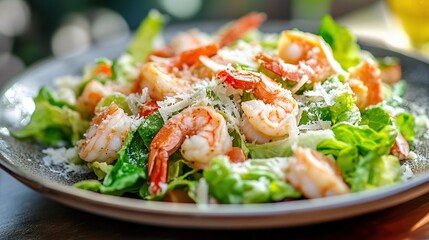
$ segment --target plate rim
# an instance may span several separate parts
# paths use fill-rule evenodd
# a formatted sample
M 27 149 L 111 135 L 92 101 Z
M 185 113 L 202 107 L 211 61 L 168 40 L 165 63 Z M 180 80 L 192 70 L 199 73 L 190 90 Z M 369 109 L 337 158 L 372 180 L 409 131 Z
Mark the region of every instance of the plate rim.
M 24 184 L 50 198 L 69 206 L 101 215 L 140 223 L 179 227 L 190 227 L 188 223 L 174 224 L 170 222 L 152 221 L 145 218 L 139 219 L 128 219 L 124 214 L 134 211 L 138 214 L 147 215 L 160 214 L 166 217 L 182 217 L 189 216 L 196 217 L 198 225 L 192 227 L 215 228 L 238 228 L 249 227 L 248 223 L 234 223 L 233 221 L 239 219 L 269 217 L 280 217 L 280 220 L 258 224 L 251 226 L 260 228 L 271 227 L 280 227 L 302 225 L 339 219 L 350 217 L 396 205 L 415 198 L 429 192 L 429 174 L 424 174 L 397 184 L 380 188 L 375 191 L 367 191 L 332 197 L 284 203 L 269 203 L 250 205 L 215 205 L 199 206 L 195 204 L 171 203 L 148 201 L 140 199 L 130 199 L 96 193 L 53 182 L 31 173 L 26 172 L 15 165 L 0 151 L 0 167 Z M 47 58 L 34 64 L 4 84 L 0 92 L 1 97 L 9 89 L 31 72 L 54 64 L 59 60 L 69 61 L 104 48 L 109 44 L 118 44 L 117 40 L 97 46 L 82 54 L 61 58 Z M 326 211 L 352 207 L 357 206 L 368 206 L 358 211 L 352 211 L 348 214 L 344 214 L 331 217 L 327 216 L 320 219 L 292 222 L 279 221 L 291 214 L 309 214 L 315 211 Z M 429 64 L 429 60 L 420 55 L 394 48 L 386 45 L 381 42 L 373 42 L 371 38 L 359 37 L 360 41 L 369 46 L 395 52 L 410 58 Z M 221 219 L 226 220 L 225 224 L 213 225 L 211 221 L 205 222 L 199 220 L 203 219 L 207 220 L 214 219 Z M 116 210 L 122 211 L 122 215 L 116 216 L 107 212 L 102 212 L 108 208 L 116 208 Z M 77 199 L 85 202 L 85 206 L 80 206 L 65 199 L 66 195 L 71 199 Z M 379 199 L 394 199 L 380 207 Z M 99 206 L 101 210 L 90 209 L 86 206 Z M 294 24 L 292 20 L 286 24 Z M 405 192 L 410 194 L 401 194 Z

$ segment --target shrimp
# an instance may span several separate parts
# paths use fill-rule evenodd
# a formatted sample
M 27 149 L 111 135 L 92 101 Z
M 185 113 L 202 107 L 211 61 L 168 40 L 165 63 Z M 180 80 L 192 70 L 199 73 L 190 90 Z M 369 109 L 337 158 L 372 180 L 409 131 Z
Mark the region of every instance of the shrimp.
M 180 92 L 184 92 L 191 89 L 191 82 L 178 77 L 171 73 L 167 64 L 158 62 L 146 62 L 142 67 L 140 73 L 140 78 L 135 82 L 136 87 L 135 91 L 140 91 L 144 88 L 148 88 L 150 98 L 158 101 L 163 100 L 165 96 L 172 96 Z
M 101 99 L 108 95 L 109 95 L 113 92 L 111 90 L 107 88 L 98 81 L 96 80 L 91 80 L 85 87 L 81 95 L 78 97 L 76 105 L 78 110 L 88 116 L 92 116 L 97 105 Z
M 357 66 L 351 70 L 348 82 L 352 90 L 355 94 L 357 98 L 356 104 L 360 110 L 362 110 L 371 105 L 374 105 L 381 102 L 384 98 L 381 76 L 381 73 L 378 67 L 376 62 L 371 58 L 367 57 Z
M 150 150 L 148 162 L 148 175 L 150 184 L 151 192 L 155 194 L 162 192 L 162 184 L 167 182 L 168 157 L 181 147 L 182 158 L 192 163 L 195 168 L 201 169 L 209 165 L 212 158 L 218 155 L 225 154 L 232 148 L 232 140 L 229 135 L 225 119 L 212 107 L 204 106 L 194 106 L 186 109 L 170 118 L 153 139 L 150 145 Z
M 237 20 L 228 27 L 219 37 L 219 43 L 221 47 L 227 46 L 228 45 L 244 36 L 246 33 L 250 31 L 259 27 L 266 19 L 266 15 L 263 13 L 252 12 Z
M 408 143 L 401 133 L 398 133 L 397 138 L 396 136 L 395 142 L 391 149 L 391 153 L 395 156 L 398 157 L 399 160 L 403 160 L 407 159 L 410 152 L 410 148 Z
M 199 57 L 202 56 L 210 57 L 216 54 L 219 48 L 218 44 L 210 44 L 194 49 L 185 51 L 173 58 L 171 62 L 171 66 L 174 67 L 178 68 L 179 70 L 183 68 L 184 65 L 191 66 L 193 65 L 199 61 Z
M 188 50 L 190 50 L 201 47 L 212 43 L 211 42 L 210 36 L 196 29 L 191 29 L 191 30 L 177 34 L 176 36 L 172 38 L 169 44 L 170 49 L 172 50 L 174 54 L 172 55 L 176 55 Z
M 113 104 L 107 107 L 100 109 L 92 120 L 90 126 L 85 135 L 85 139 L 83 139 L 78 142 L 79 154 L 80 158 L 88 162 L 98 161 L 99 162 L 113 163 L 116 159 L 116 153 L 122 146 L 128 133 L 131 128 L 131 120 L 122 109 L 115 104 Z
M 245 116 L 241 126 L 246 140 L 258 143 L 263 143 L 283 138 L 289 135 L 296 127 L 296 117 L 298 113 L 298 105 L 288 89 L 284 89 L 276 82 L 265 75 L 244 71 L 238 71 L 230 68 L 219 72 L 218 71 L 217 78 L 224 81 L 228 84 L 236 88 L 247 90 L 251 90 L 260 100 L 253 100 L 242 102 L 241 106 Z
M 323 155 L 312 149 L 305 149 L 298 147 L 295 151 L 294 157 L 290 159 L 286 175 L 287 181 L 289 182 L 307 198 L 314 198 L 323 197 L 348 193 L 350 192 L 350 188 L 344 181 L 341 175 L 340 170 L 333 159 Z
M 166 96 L 171 96 L 181 92 L 185 92 L 191 90 L 193 81 L 189 76 L 183 77 L 178 76 L 181 72 L 176 70 L 182 70 L 184 66 L 190 67 L 199 62 L 199 57 L 202 56 L 210 57 L 216 54 L 218 50 L 218 44 L 212 44 L 185 51 L 174 57 L 168 59 L 164 59 L 160 62 L 148 62 L 144 63 L 140 70 L 140 77 L 135 81 L 134 91 L 138 92 L 145 87 L 149 89 L 149 94 L 152 99 L 157 100 L 162 100 Z
M 119 92 L 127 95 L 132 91 L 129 87 L 123 84 L 117 82 L 109 81 L 104 85 L 100 83 L 100 82 L 96 80 L 91 80 L 85 87 L 82 93 L 78 98 L 76 104 L 77 109 L 81 112 L 88 117 L 92 117 L 96 109 L 98 103 L 105 97 L 115 92 Z
M 318 82 L 327 79 L 330 75 L 339 73 L 342 74 L 345 72 L 334 58 L 331 49 L 321 37 L 312 34 L 295 31 L 283 31 L 279 40 L 277 51 L 278 59 L 264 54 L 258 54 L 257 59 L 261 60 L 261 66 L 271 71 L 284 79 L 287 79 L 291 81 L 298 82 L 302 79 L 304 75 L 308 76 L 310 82 Z
M 173 64 L 180 69 L 183 63 L 189 66 L 197 62 L 199 56 L 207 56 L 209 57 L 215 55 L 218 49 L 226 46 L 239 39 L 252 30 L 258 28 L 265 20 L 267 16 L 263 13 L 251 12 L 234 22 L 213 41 L 205 34 L 195 29 L 181 33 L 174 37 L 170 42 L 169 46 L 155 51 L 150 54 L 149 58 L 150 60 L 153 55 L 155 60 L 157 57 L 172 58 L 173 60 Z

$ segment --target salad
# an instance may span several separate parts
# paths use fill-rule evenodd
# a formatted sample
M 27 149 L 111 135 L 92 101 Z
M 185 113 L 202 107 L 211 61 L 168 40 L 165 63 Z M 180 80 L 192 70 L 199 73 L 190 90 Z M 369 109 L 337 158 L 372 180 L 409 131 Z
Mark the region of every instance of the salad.
M 12 133 L 16 138 L 30 138 L 50 147 L 47 155 L 65 146 L 74 164 L 88 167 L 94 174 L 94 178 L 74 183 L 75 187 L 105 194 L 142 198 L 146 200 L 203 203 L 231 203 L 238 204 L 276 202 L 325 197 L 374 189 L 404 181 L 401 161 L 415 159 L 416 155 L 412 150 L 422 128 L 416 120 L 416 115 L 402 105 L 407 83 L 401 77 L 401 66 L 397 58 L 376 58 L 369 52 L 361 49 L 351 31 L 336 23 L 329 15 L 322 18 L 318 34 L 290 28 L 278 33 L 264 33 L 258 29 L 266 19 L 266 14 L 254 12 L 227 24 L 214 33 L 207 33 L 194 29 L 178 33 L 166 42 L 160 37 L 166 21 L 164 16 L 153 9 L 140 25 L 126 51 L 115 59 L 100 58 L 86 68 L 80 78 L 59 80 L 55 89 L 42 87 L 34 99 L 35 109 L 27 126 Z

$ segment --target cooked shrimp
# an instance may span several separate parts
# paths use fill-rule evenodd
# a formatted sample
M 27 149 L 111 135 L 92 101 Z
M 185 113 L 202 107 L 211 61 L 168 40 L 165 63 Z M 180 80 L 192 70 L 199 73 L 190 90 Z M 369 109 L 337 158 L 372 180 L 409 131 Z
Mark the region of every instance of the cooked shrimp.
M 403 160 L 407 159 L 410 152 L 410 148 L 408 143 L 401 133 L 398 133 L 397 138 L 396 136 L 395 142 L 391 149 L 391 153 L 395 156 L 398 157 L 399 160 Z
M 219 43 L 221 47 L 226 46 L 239 39 L 243 37 L 248 32 L 257 28 L 265 21 L 266 17 L 267 16 L 263 13 L 251 12 L 232 23 L 219 37 Z
M 98 81 L 96 80 L 91 80 L 85 87 L 81 95 L 78 97 L 76 105 L 78 110 L 88 116 L 92 116 L 97 105 L 102 98 L 112 93 L 112 91 L 108 88 L 107 88 Z
M 298 147 L 295 151 L 294 157 L 291 158 L 288 165 L 286 177 L 291 184 L 307 198 L 316 198 L 344 194 L 350 192 L 348 185 L 344 182 L 339 169 L 334 160 L 311 149 L 305 149 Z
M 298 113 L 298 106 L 295 100 L 292 96 L 289 90 L 283 88 L 276 82 L 264 75 L 245 71 L 239 71 L 232 69 L 229 69 L 218 72 L 217 77 L 219 80 L 223 80 L 228 84 L 236 88 L 246 90 L 250 90 L 261 100 L 254 100 L 242 102 L 241 106 L 245 116 L 243 121 L 242 130 L 247 140 L 258 143 L 263 143 L 286 137 L 296 128 L 296 117 Z
M 167 121 L 154 138 L 150 145 L 150 152 L 148 162 L 148 175 L 150 183 L 151 191 L 154 195 L 162 191 L 162 184 L 166 183 L 167 179 L 168 157 L 181 147 L 182 157 L 193 164 L 195 168 L 201 169 L 209 165 L 212 158 L 218 155 L 227 153 L 232 146 L 232 140 L 229 135 L 225 119 L 211 107 L 205 106 L 198 106 L 188 108 L 177 114 Z
M 92 117 L 96 109 L 97 104 L 105 97 L 115 92 L 119 92 L 128 95 L 131 91 L 130 87 L 123 84 L 117 82 L 109 81 L 104 85 L 100 83 L 100 82 L 96 80 L 91 80 L 85 87 L 82 93 L 78 98 L 76 104 L 77 109 L 87 117 Z
M 302 79 L 304 75 L 308 76 L 310 82 L 316 82 L 326 80 L 330 75 L 338 73 L 345 73 L 339 64 L 334 58 L 331 49 L 321 37 L 312 34 L 295 31 L 283 31 L 278 43 L 277 54 L 279 58 L 272 57 L 265 54 L 261 54 L 256 57 L 261 60 L 262 66 L 283 78 L 291 81 L 298 82 Z
M 369 106 L 374 105 L 381 102 L 384 98 L 383 90 L 382 86 L 381 73 L 376 62 L 372 58 L 368 57 L 357 66 L 355 68 L 351 69 L 350 76 L 348 80 L 350 86 L 352 90 L 355 94 L 357 98 L 357 104 L 358 108 L 362 110 Z
M 140 91 L 144 88 L 148 88 L 149 92 L 149 96 L 154 100 L 163 100 L 165 96 L 172 96 L 177 93 L 186 91 L 191 89 L 191 82 L 175 76 L 174 74 L 170 72 L 168 64 L 157 62 L 148 62 L 143 64 L 140 74 L 140 78 L 137 80 L 136 85 L 137 91 Z
M 182 69 L 184 65 L 188 66 L 192 66 L 193 65 L 199 61 L 200 56 L 203 56 L 210 57 L 216 54 L 219 48 L 218 44 L 210 44 L 194 49 L 185 51 L 174 57 L 171 61 L 171 66 L 173 67 L 177 67 L 178 69 Z
M 210 36 L 196 29 L 191 29 L 190 31 L 184 32 L 179 33 L 172 38 L 169 44 L 170 49 L 171 48 L 175 55 L 179 54 L 185 51 L 190 50 L 201 47 L 206 45 L 211 44 L 212 40 L 211 41 Z
M 117 157 L 116 156 L 117 151 L 121 148 L 131 127 L 131 118 L 120 108 L 115 103 L 107 107 L 100 109 L 92 120 L 90 126 L 85 135 L 85 139 L 80 140 L 78 143 L 80 159 L 90 162 L 96 161 L 101 162 L 111 163 L 115 161 Z

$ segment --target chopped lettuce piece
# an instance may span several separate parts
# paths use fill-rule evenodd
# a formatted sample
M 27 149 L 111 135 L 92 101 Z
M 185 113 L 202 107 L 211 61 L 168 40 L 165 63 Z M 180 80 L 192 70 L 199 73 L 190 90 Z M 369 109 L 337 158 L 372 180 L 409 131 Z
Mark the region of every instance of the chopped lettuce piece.
M 334 124 L 342 122 L 347 122 L 353 124 L 355 124 L 359 122 L 361 118 L 359 110 L 355 103 L 356 99 L 350 94 L 345 92 L 338 95 L 337 95 L 335 103 L 330 108 L 330 110 L 332 114 L 331 120 L 332 124 Z
M 395 121 L 398 127 L 400 132 L 403 136 L 408 142 L 413 143 L 415 139 L 416 135 L 415 126 L 416 128 L 415 120 L 414 116 L 408 112 L 404 112 L 399 114 L 395 116 Z
M 334 57 L 346 71 L 351 67 L 358 65 L 360 62 L 362 57 L 360 48 L 354 35 L 350 30 L 338 24 L 334 21 L 332 17 L 327 15 L 323 19 L 318 34 L 332 47 Z
M 389 113 L 380 107 L 372 107 L 365 109 L 362 113 L 362 121 L 359 123 L 362 125 L 368 125 L 368 126 L 376 131 L 379 131 L 387 125 L 391 125 L 392 123 Z
M 165 22 L 165 18 L 159 12 L 155 10 L 151 10 L 146 18 L 142 22 L 137 30 L 133 39 L 129 45 L 128 49 L 128 53 L 133 57 L 136 62 L 140 62 L 144 61 L 152 49 L 154 44 L 154 40 L 160 33 L 163 27 Z
M 332 129 L 335 135 L 335 139 L 330 139 L 323 141 L 317 146 L 317 150 L 326 155 L 330 155 L 334 156 L 346 180 L 351 186 L 352 191 L 360 191 L 382 186 L 386 184 L 398 181 L 400 179 L 397 175 L 399 172 L 399 161 L 395 156 L 393 160 L 388 155 L 397 135 L 397 130 L 393 125 L 387 124 L 378 131 L 375 130 L 367 125 L 357 126 L 345 123 L 334 125 Z M 396 160 L 398 164 L 391 163 Z M 392 161 L 388 163 L 382 161 Z M 376 124 L 377 128 L 381 125 Z
M 164 124 L 163 118 L 159 112 L 155 112 L 149 116 L 144 119 L 141 125 L 138 130 L 138 132 L 143 140 L 144 146 L 149 149 L 149 146 L 155 136 L 163 126 Z
M 295 189 L 283 180 L 284 179 L 285 161 L 288 160 L 284 158 L 262 159 L 250 159 L 243 163 L 231 163 L 227 156 L 218 156 L 212 160 L 211 166 L 203 170 L 203 175 L 209 186 L 209 193 L 221 203 L 259 203 L 277 201 L 287 198 L 298 198 L 302 195 Z
M 115 195 L 121 195 L 127 192 L 137 192 L 140 188 L 146 178 L 147 166 L 147 161 L 149 153 L 148 149 L 144 147 L 143 140 L 137 132 L 130 132 L 124 144 L 117 154 L 118 158 L 114 165 L 113 169 L 109 173 L 104 179 L 103 184 L 100 188 L 100 192 Z
M 402 106 L 404 96 L 406 91 L 407 85 L 406 81 L 402 80 L 392 85 L 388 85 L 384 88 L 388 90 L 386 91 L 385 92 L 385 100 L 381 103 L 389 106 L 394 107 L 398 107 Z
M 124 110 L 124 112 L 128 114 L 128 115 L 132 115 L 132 112 L 128 104 L 127 100 L 127 96 L 121 93 L 116 92 L 112 94 L 105 97 L 97 104 L 97 108 L 103 107 L 107 107 L 114 103 L 119 107 Z
M 111 79 L 121 83 L 128 84 L 133 84 L 134 80 L 139 76 L 139 69 L 132 56 L 128 54 L 122 54 L 119 58 L 115 59 L 112 63 L 112 74 Z
M 110 172 L 113 168 L 113 165 L 105 163 L 106 162 L 96 162 L 96 161 L 88 164 L 88 165 L 93 171 L 97 177 L 98 180 L 100 180 L 104 179 L 106 175 L 110 173 Z
M 260 159 L 266 158 L 281 157 L 287 157 L 292 155 L 293 153 L 292 147 L 296 145 L 307 148 L 316 149 L 316 146 L 321 142 L 325 140 L 334 138 L 332 130 L 317 130 L 315 131 L 311 131 L 300 133 L 297 138 L 286 138 L 286 139 L 263 144 L 255 144 L 249 143 L 246 145 L 249 150 L 249 154 L 251 158 Z
M 303 93 L 299 98 L 300 109 L 302 110 L 299 125 L 305 125 L 320 121 L 331 121 L 332 124 L 343 122 L 348 122 L 352 124 L 357 124 L 360 120 L 360 114 L 359 110 L 355 104 L 356 100 L 348 84 L 341 81 L 336 77 L 332 77 L 324 82 L 315 84 L 313 89 L 305 91 Z
M 80 181 L 74 184 L 73 187 L 77 188 L 91 191 L 95 192 L 99 192 L 102 185 L 102 184 L 100 181 L 91 179 L 93 180 L 86 180 Z
M 230 134 L 232 137 L 232 146 L 234 147 L 238 147 L 242 149 L 246 157 L 248 156 L 250 151 L 249 150 L 246 144 L 246 142 L 243 135 L 242 135 L 237 126 L 237 128 L 233 130 Z
M 54 146 L 66 143 L 73 144 L 80 139 L 87 128 L 89 124 L 86 120 L 83 120 L 78 112 L 71 109 L 64 103 L 60 101 L 57 101 L 51 91 L 43 87 L 40 90 L 38 95 L 34 100 L 35 106 L 35 110 L 32 115 L 29 123 L 23 128 L 17 131 L 12 132 L 13 136 L 20 138 L 32 138 L 39 142 Z

